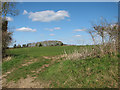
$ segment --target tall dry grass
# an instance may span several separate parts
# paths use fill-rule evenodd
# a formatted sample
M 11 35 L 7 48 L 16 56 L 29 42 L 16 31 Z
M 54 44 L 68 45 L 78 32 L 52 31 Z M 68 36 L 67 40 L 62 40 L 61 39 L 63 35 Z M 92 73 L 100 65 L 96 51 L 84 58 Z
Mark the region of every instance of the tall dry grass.
M 93 58 L 97 57 L 100 58 L 105 56 L 106 55 L 112 56 L 113 55 L 117 55 L 117 52 L 116 45 L 109 43 L 105 44 L 104 46 L 102 45 L 97 45 L 86 47 L 88 46 L 81 47 L 80 49 L 76 49 L 72 52 L 68 53 L 69 52 L 64 51 L 64 56 L 66 59 L 67 60 L 78 60 L 82 59 Z

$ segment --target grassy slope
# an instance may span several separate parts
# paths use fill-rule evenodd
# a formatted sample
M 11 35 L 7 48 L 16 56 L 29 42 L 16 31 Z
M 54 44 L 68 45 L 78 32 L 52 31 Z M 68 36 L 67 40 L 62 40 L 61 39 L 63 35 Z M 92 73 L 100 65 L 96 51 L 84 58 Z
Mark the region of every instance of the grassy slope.
M 2 66 L 3 74 L 6 72 L 7 72 L 15 68 L 17 69 L 15 70 L 14 71 L 14 72 L 8 76 L 8 80 L 16 80 L 16 81 L 22 77 L 26 77 L 28 73 L 29 75 L 30 73 L 30 71 L 34 69 L 40 68 L 43 64 L 46 64 L 50 62 L 50 60 L 44 59 L 43 56 L 53 56 L 60 55 L 64 53 L 64 50 L 68 51 L 68 52 L 73 50 L 77 48 L 78 48 L 80 47 L 72 46 L 63 46 L 61 47 L 57 46 L 55 47 L 37 47 L 27 48 L 23 48 L 11 49 L 7 51 L 8 54 L 13 55 L 12 58 L 12 60 L 3 62 Z M 21 63 L 22 64 L 30 60 L 35 59 L 35 58 L 39 60 L 38 61 L 31 64 L 32 65 L 26 66 L 21 67 Z M 25 71 L 23 72 L 20 71 Z M 19 73 L 20 72 L 22 73 Z
M 101 58 L 96 58 L 84 60 L 80 60 L 74 61 L 69 60 L 63 61 L 59 63 L 57 63 L 50 67 L 44 72 L 40 73 L 38 79 L 49 81 L 52 81 L 51 86 L 52 87 L 62 87 L 67 88 L 69 87 L 74 88 L 78 87 L 83 88 L 98 87 L 102 88 L 109 87 L 117 87 L 118 72 L 117 67 L 118 69 L 118 62 L 116 57 L 109 58 L 111 57 L 107 56 L 106 57 L 99 59 Z
M 60 46 L 62 47 L 58 46 L 54 46 L 56 47 L 38 47 L 24 48 L 12 49 L 7 52 L 14 55 L 26 55 L 30 57 L 34 57 L 37 58 L 35 57 L 48 56 L 52 56 L 59 55 L 65 52 L 63 51 L 66 50 L 68 52 L 74 50 L 72 49 L 76 49 L 79 47 L 75 46 Z
M 79 47 L 71 46 L 64 46 L 62 47 L 42 47 L 26 48 L 22 48 L 10 50 L 8 50 L 8 53 L 13 54 L 12 60 L 4 62 L 3 63 L 2 68 L 3 66 L 3 73 L 4 73 L 14 68 L 16 69 L 13 72 L 7 76 L 7 80 L 9 81 L 13 80 L 16 81 L 20 79 L 22 77 L 26 78 L 27 76 L 28 75 L 35 76 L 39 77 L 36 79 L 39 80 L 47 82 L 51 82 L 50 87 L 66 87 L 64 88 L 71 87 L 117 87 L 117 80 L 118 70 L 117 72 L 118 61 L 116 57 L 111 57 L 107 56 L 102 58 L 94 58 L 90 59 L 73 61 L 71 60 L 61 60 L 61 62 L 57 62 L 47 68 L 46 66 L 46 70 L 42 72 L 35 75 L 36 74 L 31 72 L 31 71 L 39 69 L 42 65 L 50 63 L 52 61 L 49 59 L 45 59 L 41 56 L 54 56 L 59 55 L 63 53 L 65 48 L 66 52 L 72 51 L 75 49 L 79 49 Z M 38 61 L 33 63 L 28 66 L 21 66 L 22 63 L 25 63 L 26 59 L 27 61 L 37 58 L 38 60 Z

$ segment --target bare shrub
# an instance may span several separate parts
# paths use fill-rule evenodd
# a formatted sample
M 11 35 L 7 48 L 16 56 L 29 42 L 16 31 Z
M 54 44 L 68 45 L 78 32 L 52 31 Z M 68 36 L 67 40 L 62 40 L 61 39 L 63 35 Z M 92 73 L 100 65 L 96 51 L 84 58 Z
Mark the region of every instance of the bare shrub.
M 102 57 L 106 55 L 110 55 L 110 56 L 114 54 L 115 55 L 117 55 L 118 47 L 118 23 L 113 23 L 115 24 L 109 23 L 108 23 L 106 19 L 102 18 L 98 24 L 94 24 L 92 25 L 92 29 L 88 29 L 87 31 L 91 36 L 94 43 L 94 45 L 89 48 L 85 47 L 87 46 L 80 48 L 80 50 L 74 50 L 74 52 L 70 53 L 68 53 L 64 52 L 64 54 L 66 57 L 66 59 L 72 60 L 85 59 L 89 57 Z M 99 41 L 96 40 L 99 39 Z
M 2 54 L 4 58 L 6 56 L 6 52 L 5 52 L 8 46 L 12 41 L 11 34 L 12 36 L 12 32 L 3 31 L 2 34 Z
M 118 29 L 118 23 L 108 23 L 106 19 L 102 18 L 99 22 L 98 24 L 94 24 L 92 25 L 92 29 L 87 30 L 87 31 L 91 36 L 94 42 L 94 46 L 95 44 L 94 49 L 95 49 L 99 52 L 100 56 L 104 56 L 104 55 L 108 54 L 112 55 L 113 53 L 116 54 L 117 54 L 118 40 L 118 31 L 117 33 Z M 94 37 L 99 36 L 98 38 L 101 38 L 100 42 L 97 42 L 96 38 Z M 98 43 L 100 44 L 96 47 L 95 43 L 96 45 Z

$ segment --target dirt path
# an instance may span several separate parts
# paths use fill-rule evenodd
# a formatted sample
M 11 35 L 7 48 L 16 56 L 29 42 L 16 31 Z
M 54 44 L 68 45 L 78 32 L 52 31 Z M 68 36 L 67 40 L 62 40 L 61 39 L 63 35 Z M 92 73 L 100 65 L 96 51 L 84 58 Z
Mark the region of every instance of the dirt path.
M 5 77 L 3 80 L 4 82 L 2 84 L 3 87 L 8 88 L 40 88 L 49 87 L 49 84 L 44 82 L 45 83 L 42 82 L 34 81 L 34 78 L 29 76 L 27 78 L 23 79 L 24 78 L 21 79 L 17 82 L 16 83 L 12 81 L 8 83 L 7 84 Z
M 55 61 L 60 62 L 61 60 L 59 59 L 64 57 L 62 56 L 57 56 L 51 57 L 43 56 L 44 59 L 51 59 L 51 62 L 49 64 L 45 64 L 38 69 L 39 70 L 31 71 L 32 72 L 36 75 L 35 77 L 32 77 L 28 75 L 27 78 L 23 79 L 22 77 L 19 81 L 18 79 L 18 82 L 15 83 L 14 81 L 7 82 L 6 79 L 7 76 L 14 71 L 14 69 L 5 73 L 2 77 L 2 86 L 8 88 L 45 88 L 49 87 L 49 84 L 51 83 L 47 82 L 42 82 L 34 80 L 38 77 L 37 76 L 37 74 L 40 73 L 40 72 L 45 70 L 46 68 L 47 67 L 48 67 L 55 63 Z M 32 59 L 34 60 L 28 60 L 30 61 L 26 62 L 20 66 L 27 66 L 37 61 L 37 59 Z
M 47 59 L 51 59 L 51 62 L 49 64 L 45 64 L 43 65 L 38 69 L 34 71 L 30 71 L 36 74 L 41 73 L 39 72 L 45 71 L 46 66 L 47 68 L 53 64 L 56 62 L 54 61 L 58 62 L 62 61 L 59 59 L 62 58 L 66 57 L 63 55 L 59 55 L 61 56 L 57 56 L 51 57 L 43 56 L 43 58 Z M 63 60 L 64 60 L 65 59 L 63 59 Z

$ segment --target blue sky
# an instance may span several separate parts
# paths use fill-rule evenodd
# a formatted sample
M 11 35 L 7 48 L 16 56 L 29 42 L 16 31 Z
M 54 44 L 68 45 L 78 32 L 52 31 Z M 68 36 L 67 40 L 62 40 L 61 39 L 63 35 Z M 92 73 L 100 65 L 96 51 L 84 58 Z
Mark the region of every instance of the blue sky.
M 89 34 L 84 31 L 86 29 L 91 28 L 91 22 L 100 20 L 100 17 L 102 17 L 106 18 L 109 22 L 113 21 L 117 21 L 116 17 L 118 16 L 118 6 L 116 2 L 100 2 L 88 2 L 90 3 L 84 2 L 74 2 L 76 3 L 70 2 L 72 3 L 68 2 L 45 2 L 24 2 L 20 3 L 21 2 L 17 3 L 17 9 L 21 10 L 20 11 L 19 15 L 14 17 L 10 16 L 9 17 L 9 27 L 12 28 L 14 27 L 15 28 L 11 30 L 15 33 L 13 33 L 13 39 L 16 40 L 16 44 L 24 44 L 32 42 L 37 42 L 47 40 L 59 40 L 67 44 L 92 44 L 92 40 Z

